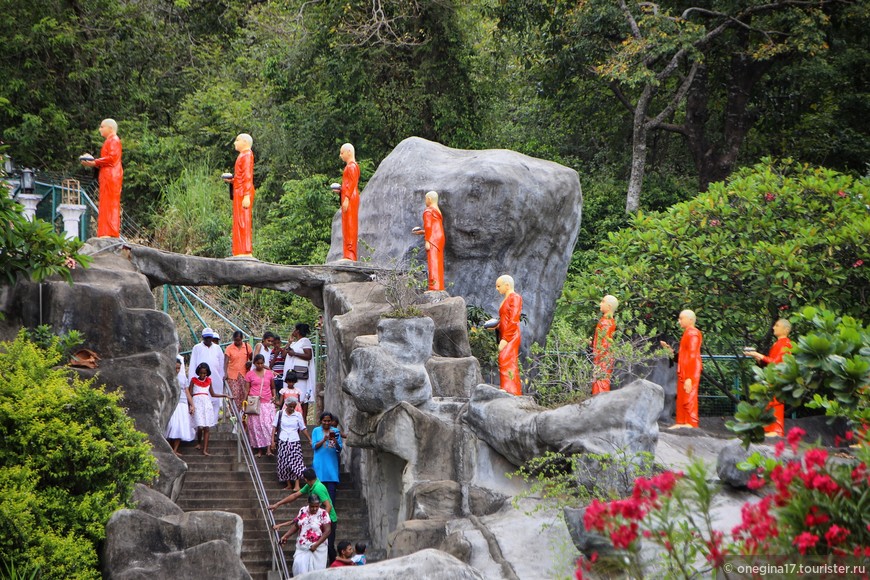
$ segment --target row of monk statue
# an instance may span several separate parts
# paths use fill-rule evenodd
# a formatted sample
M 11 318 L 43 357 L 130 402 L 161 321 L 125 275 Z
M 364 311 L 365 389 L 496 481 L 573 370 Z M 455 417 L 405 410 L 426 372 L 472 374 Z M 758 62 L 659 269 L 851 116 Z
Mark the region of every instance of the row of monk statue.
M 87 153 L 79 157 L 83 166 L 99 169 L 99 210 L 97 237 L 120 237 L 120 198 L 123 178 L 122 149 L 117 123 L 112 119 L 103 119 L 98 130 L 105 140 L 98 159 Z M 701 355 L 702 333 L 695 327 L 696 317 L 692 310 L 684 310 L 679 315 L 679 324 L 684 329 L 678 351 L 662 340 L 661 345 L 677 359 L 677 383 L 676 424 L 671 428 L 698 427 L 698 391 L 702 367 Z M 501 389 L 514 395 L 522 395 L 518 361 L 521 340 L 520 321 L 522 310 L 522 298 L 514 289 L 514 279 L 506 274 L 496 280 L 496 289 L 503 297 L 498 316 L 484 326 L 498 331 L 498 359 Z M 232 249 L 233 257 L 252 257 L 252 215 L 255 192 L 253 180 L 254 170 L 253 139 L 248 133 L 241 133 L 236 138 L 233 145 L 238 153 L 233 174 L 224 174 L 223 179 L 230 184 L 233 213 Z M 358 219 L 360 196 L 358 185 L 360 174 L 353 145 L 346 142 L 340 149 L 340 158 L 345 164 L 341 183 L 331 187 L 340 196 L 343 260 L 358 261 Z M 422 227 L 415 227 L 411 233 L 424 236 L 428 273 L 428 290 L 444 291 L 444 263 L 445 229 L 436 191 L 429 191 L 425 196 Z M 609 391 L 614 362 L 610 347 L 616 327 L 615 315 L 619 302 L 613 295 L 607 295 L 601 300 L 600 309 L 602 316 L 595 328 L 592 346 L 595 377 L 592 387 L 592 396 Z M 765 364 L 777 364 L 792 347 L 788 337 L 791 327 L 787 320 L 780 320 L 772 327 L 777 340 L 768 356 L 747 348 L 745 354 Z M 775 400 L 772 404 L 776 421 L 766 428 L 769 435 L 783 435 L 784 406 Z

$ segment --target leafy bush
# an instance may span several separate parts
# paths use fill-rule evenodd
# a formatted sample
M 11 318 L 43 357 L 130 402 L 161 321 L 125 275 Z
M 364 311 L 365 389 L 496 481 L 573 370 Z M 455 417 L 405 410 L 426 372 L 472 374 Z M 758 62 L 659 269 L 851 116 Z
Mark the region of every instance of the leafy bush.
M 219 258 L 231 255 L 232 203 L 229 199 L 227 186 L 205 161 L 184 168 L 178 178 L 170 182 L 162 191 L 160 209 L 154 217 L 154 242 L 157 247 L 174 252 Z
M 550 407 L 555 407 L 584 400 L 590 396 L 592 383 L 600 378 L 600 369 L 593 364 L 591 331 L 588 335 L 566 320 L 557 320 L 551 328 L 547 338 L 547 347 L 543 348 L 537 344 L 532 345 L 530 358 L 525 365 L 525 376 L 530 377 L 528 393 L 534 396 L 539 405 Z M 617 388 L 623 376 L 633 376 L 625 373 L 641 373 L 645 364 L 652 362 L 653 358 L 661 355 L 661 349 L 647 337 L 649 331 L 644 323 L 633 320 L 631 311 L 621 311 L 618 317 L 617 329 L 611 341 L 609 350 L 614 362 L 614 372 L 611 378 L 611 388 Z
M 766 158 L 763 162 L 735 173 L 728 181 L 712 184 L 707 192 L 660 213 L 633 216 L 630 227 L 610 234 L 586 272 L 568 279 L 559 315 L 582 323 L 593 318 L 587 307 L 605 293 L 614 294 L 650 325 L 677 335 L 676 312 L 691 307 L 699 317 L 698 325 L 704 332 L 705 344 L 716 349 L 770 343 L 770 327 L 776 319 L 791 312 L 797 305 L 824 303 L 828 308 L 863 319 L 868 310 L 870 271 L 864 261 L 870 241 L 870 217 L 866 204 L 870 194 L 870 179 L 855 179 L 828 169 L 807 167 L 787 159 L 779 163 Z
M 86 266 L 90 263 L 90 257 L 77 253 L 83 244 L 77 240 L 68 240 L 62 235 L 55 232 L 52 224 L 39 219 L 28 221 L 22 214 L 20 205 L 8 197 L 4 191 L 0 197 L 0 220 L 3 224 L 0 234 L 0 269 L 8 283 L 14 283 L 18 274 L 25 274 L 37 282 L 53 275 L 59 275 L 71 283 L 70 265 L 74 267 L 76 263 Z
M 57 339 L 45 350 L 28 341 L 23 330 L 13 343 L 0 343 L 0 510 L 0 550 L 7 562 L 27 564 L 28 570 L 40 569 L 43 578 L 72 579 L 99 578 L 97 545 L 105 537 L 105 525 L 113 511 L 127 506 L 135 482 L 150 482 L 156 475 L 156 466 L 144 433 L 139 433 L 120 405 L 120 395 L 107 393 L 63 368 L 53 368 L 61 359 Z
M 763 427 L 773 419 L 766 407 L 773 398 L 794 409 L 804 405 L 825 409 L 828 416 L 843 416 L 859 424 L 870 424 L 870 328 L 864 326 L 862 322 L 847 316 L 842 318 L 827 310 L 808 307 L 799 314 L 804 320 L 810 322 L 814 330 L 800 337 L 794 344 L 790 354 L 785 355 L 782 363 L 754 369 L 757 382 L 750 387 L 751 402 L 741 402 L 735 415 L 735 420 L 728 423 L 729 429 L 733 430 L 746 442 L 758 442 L 764 439 Z

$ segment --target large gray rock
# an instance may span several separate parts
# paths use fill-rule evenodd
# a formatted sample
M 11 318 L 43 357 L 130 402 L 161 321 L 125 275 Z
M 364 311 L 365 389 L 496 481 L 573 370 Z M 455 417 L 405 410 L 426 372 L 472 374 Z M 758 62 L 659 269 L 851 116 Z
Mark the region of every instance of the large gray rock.
M 654 452 L 658 434 L 657 420 L 663 405 L 663 392 L 660 386 L 645 380 L 638 380 L 618 390 L 600 394 L 576 405 L 569 405 L 552 410 L 545 410 L 537 406 L 527 397 L 515 397 L 488 385 L 480 385 L 474 390 L 464 419 L 478 436 L 515 465 L 520 466 L 549 450 L 570 454 L 581 453 L 601 454 Z
M 395 578 L 411 578 L 431 580 L 483 580 L 483 576 L 471 567 L 452 556 L 437 549 L 425 549 L 409 555 L 359 567 L 344 567 L 307 573 L 299 577 L 308 580 L 379 580 Z
M 403 401 L 417 406 L 428 401 L 432 395 L 432 385 L 424 365 L 432 353 L 432 341 L 434 333 L 434 322 L 430 317 L 404 319 L 387 318 L 380 320 L 377 326 L 378 345 L 354 350 L 351 356 L 351 371 L 344 380 L 343 389 L 352 399 L 357 409 L 367 413 L 379 413 Z
M 181 580 L 198 580 L 202 578 L 213 578 L 247 580 L 250 576 L 241 561 L 242 521 L 238 515 L 224 512 L 193 512 L 157 517 L 140 510 L 117 510 L 106 525 L 106 538 L 103 548 L 103 577 L 112 580 L 150 580 L 154 578 L 175 578 Z
M 740 440 L 734 440 L 722 447 L 717 458 L 716 470 L 720 480 L 734 488 L 741 489 L 746 488 L 753 472 L 739 469 L 738 465 L 746 460 L 755 453 L 759 453 L 765 457 L 773 457 L 774 453 L 770 447 L 751 444 L 747 450 Z
M 437 190 L 445 226 L 445 281 L 448 291 L 495 314 L 502 298 L 494 288 L 497 276 L 507 273 L 514 277 L 517 291 L 523 296 L 528 323 L 521 326 L 525 348 L 535 342 L 543 343 L 552 320 L 554 306 L 560 294 L 580 226 L 582 198 L 577 172 L 561 165 L 505 150 L 458 150 L 412 136 L 401 142 L 382 162 L 362 193 L 359 214 L 359 239 L 372 247 L 372 263 L 385 268 L 407 259 L 416 248 L 422 258 L 423 239 L 410 233 L 413 227 L 421 225 L 425 192 Z M 334 217 L 329 261 L 341 259 L 341 241 L 340 212 Z M 366 256 L 365 246 L 361 244 L 361 258 Z

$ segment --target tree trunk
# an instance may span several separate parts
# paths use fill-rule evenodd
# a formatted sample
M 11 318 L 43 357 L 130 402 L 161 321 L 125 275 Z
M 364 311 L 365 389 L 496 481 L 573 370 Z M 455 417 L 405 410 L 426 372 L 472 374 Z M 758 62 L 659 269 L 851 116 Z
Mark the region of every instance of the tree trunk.
M 639 210 L 641 193 L 645 171 L 648 133 L 649 129 L 646 118 L 653 91 L 652 87 L 647 84 L 640 96 L 634 110 L 632 141 L 632 149 L 631 170 L 628 187 L 625 212 L 631 214 L 635 213 Z

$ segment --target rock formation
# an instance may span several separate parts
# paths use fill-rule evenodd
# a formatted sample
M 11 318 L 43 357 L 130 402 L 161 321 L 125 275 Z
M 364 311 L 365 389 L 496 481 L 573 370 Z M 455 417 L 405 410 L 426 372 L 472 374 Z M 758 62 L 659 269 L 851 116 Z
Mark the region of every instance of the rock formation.
M 242 520 L 238 515 L 224 512 L 184 512 L 162 494 L 139 485 L 133 496 L 140 509 L 116 511 L 106 526 L 106 539 L 103 551 L 104 578 L 111 580 L 150 580 L 154 578 L 196 579 L 203 578 L 250 580 L 250 576 L 240 561 L 242 538 Z
M 471 567 L 448 554 L 435 549 L 425 549 L 413 554 L 361 567 L 331 569 L 309 573 L 304 576 L 307 580 L 341 580 L 345 579 L 362 580 L 381 580 L 389 578 L 414 578 L 430 580 L 483 580 L 483 576 Z
M 495 315 L 501 300 L 494 287 L 497 276 L 507 273 L 514 276 L 517 291 L 524 297 L 524 312 L 528 318 L 522 329 L 525 348 L 536 342 L 542 343 L 551 324 L 556 301 L 560 294 L 580 226 L 582 198 L 577 172 L 560 165 L 506 150 L 469 151 L 453 149 L 414 136 L 401 142 L 382 162 L 362 193 L 359 212 L 359 235 L 362 257 L 366 257 L 366 245 L 371 247 L 372 264 L 385 267 L 408 258 L 414 249 L 418 249 L 423 263 L 423 240 L 409 232 L 421 223 L 425 192 L 437 190 L 446 232 L 445 259 L 445 280 L 448 292 Z M 335 215 L 329 261 L 341 259 L 340 215 Z

